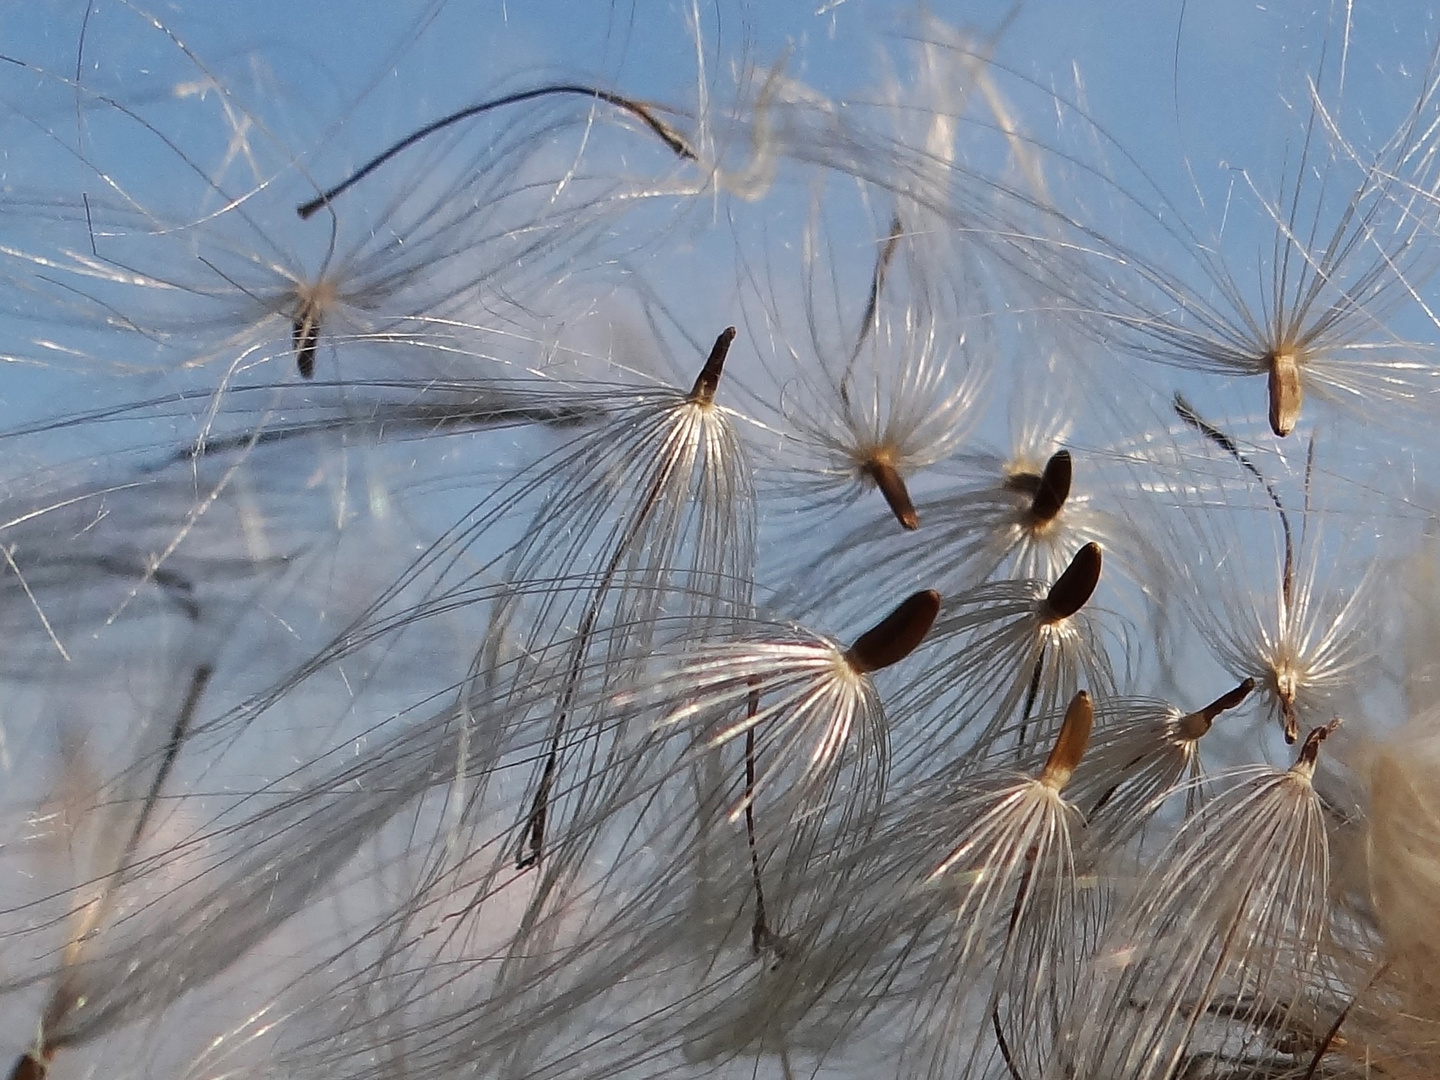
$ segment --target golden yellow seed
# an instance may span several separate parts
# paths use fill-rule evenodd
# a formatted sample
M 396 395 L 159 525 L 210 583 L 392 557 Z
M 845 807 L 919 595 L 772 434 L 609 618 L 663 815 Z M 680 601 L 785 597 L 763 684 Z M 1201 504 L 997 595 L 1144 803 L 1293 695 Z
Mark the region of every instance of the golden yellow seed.
M 1298 421 L 1303 401 L 1303 390 L 1297 353 L 1288 349 L 1277 349 L 1263 358 L 1268 369 L 1269 423 L 1275 435 L 1282 437 L 1288 436 Z
M 1089 694 L 1082 690 L 1076 694 L 1068 707 L 1054 746 L 1047 759 L 1040 777 L 1040 783 L 1058 792 L 1065 787 L 1085 752 L 1093 725 L 1094 714 L 1093 705 Z

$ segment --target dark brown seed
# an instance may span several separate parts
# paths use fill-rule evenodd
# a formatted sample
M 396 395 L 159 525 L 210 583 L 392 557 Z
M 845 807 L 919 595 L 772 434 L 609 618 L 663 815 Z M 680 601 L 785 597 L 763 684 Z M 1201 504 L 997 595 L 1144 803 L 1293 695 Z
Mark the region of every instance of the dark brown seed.
M 1071 454 L 1066 450 L 1059 450 L 1049 459 L 1042 474 L 1039 478 L 1029 512 L 1032 519 L 1038 524 L 1046 523 L 1054 519 L 1062 509 L 1070 493 L 1073 471 Z
M 1187 715 L 1178 722 L 1182 736 L 1189 739 L 1198 739 L 1208 732 L 1213 722 L 1220 714 L 1235 708 L 1245 701 L 1256 685 L 1255 678 L 1246 678 L 1237 687 L 1223 695 L 1202 709 Z
M 908 490 L 900 473 L 891 464 L 872 461 L 864 466 L 865 471 L 875 483 L 902 527 L 908 530 L 915 530 L 919 523 L 918 515 L 908 494 Z
M 299 374 L 306 380 L 313 378 L 320 331 L 320 317 L 314 306 L 307 301 L 298 310 L 292 324 L 292 334 Z
M 932 590 L 926 590 L 912 595 L 895 608 L 893 612 L 859 637 L 845 654 L 846 661 L 855 672 L 863 674 L 887 668 L 908 656 L 920 643 L 928 632 L 938 614 L 941 602 L 940 594 Z
M 1042 604 L 1042 617 L 1048 622 L 1059 622 L 1076 614 L 1090 599 L 1099 581 L 1102 565 L 1102 553 L 1098 544 L 1091 542 L 1082 547 L 1076 554 L 1067 568 L 1054 583 Z
M 1080 691 L 1075 696 L 1068 707 L 1054 746 L 1048 757 L 1039 781 L 1058 792 L 1066 785 L 1085 752 L 1093 725 L 1094 713 L 1093 704 L 1087 691 Z
M 723 331 L 717 338 L 710 354 L 690 393 L 689 400 L 693 403 L 707 405 L 712 404 L 728 352 L 737 334 L 736 328 L 732 326 Z

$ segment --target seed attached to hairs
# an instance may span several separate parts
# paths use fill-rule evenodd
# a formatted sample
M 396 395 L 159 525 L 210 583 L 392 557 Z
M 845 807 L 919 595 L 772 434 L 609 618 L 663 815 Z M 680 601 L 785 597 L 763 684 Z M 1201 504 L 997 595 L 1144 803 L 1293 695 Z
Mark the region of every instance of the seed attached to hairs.
M 1264 357 L 1268 368 L 1269 422 L 1275 435 L 1282 437 L 1288 436 L 1298 421 L 1303 401 L 1303 389 L 1296 354 L 1289 350 L 1277 350 Z
M 1094 713 L 1093 704 L 1088 692 L 1082 690 L 1077 693 L 1068 707 L 1054 746 L 1046 761 L 1039 782 L 1057 792 L 1064 788 L 1085 752 L 1093 725 Z
M 844 656 L 851 669 L 860 675 L 887 668 L 905 658 L 918 646 L 928 632 L 939 612 L 942 597 L 934 590 L 926 590 L 912 595 L 895 608 L 892 613 L 858 638 Z
M 1317 762 L 1320 745 L 1341 725 L 1342 720 L 1338 716 L 1328 724 L 1312 729 L 1306 738 L 1295 765 L 1291 767 L 1291 772 L 1308 777 L 1313 776 Z
M 1032 501 L 1027 513 L 1033 525 L 1043 525 L 1053 520 L 1060 512 L 1068 498 L 1072 484 L 1073 464 L 1070 452 L 1062 449 L 1051 455 L 1041 475 L 1030 472 L 1015 473 L 1006 479 L 1004 485 L 1007 489 L 1032 495 Z
M 313 378 L 321 324 L 320 314 L 315 305 L 308 300 L 303 302 L 297 311 L 292 324 L 292 335 L 299 374 L 308 380 Z
M 908 490 L 900 473 L 888 461 L 872 460 L 863 466 L 864 471 L 874 482 L 902 527 L 912 531 L 918 528 L 918 515 L 908 494 Z
M 1053 623 L 1062 621 L 1076 614 L 1090 599 L 1099 581 L 1102 565 L 1102 553 L 1098 544 L 1091 542 L 1083 546 L 1076 554 L 1067 568 L 1053 584 L 1042 605 L 1042 616 L 1046 622 Z
M 1064 506 L 1070 491 L 1072 480 L 1072 459 L 1069 451 L 1061 450 L 1051 456 L 1041 477 L 1030 508 L 1030 515 L 1038 524 L 1052 521 Z
M 703 405 L 712 404 L 728 352 L 737 334 L 736 328 L 732 326 L 727 328 L 718 336 L 702 370 L 695 382 L 689 397 L 692 403 Z
M 1237 686 L 1202 709 L 1182 717 L 1178 723 L 1178 728 L 1182 737 L 1188 740 L 1194 740 L 1202 737 L 1209 731 L 1214 719 L 1223 713 L 1239 706 L 1255 688 L 1257 681 L 1253 678 L 1248 677 Z

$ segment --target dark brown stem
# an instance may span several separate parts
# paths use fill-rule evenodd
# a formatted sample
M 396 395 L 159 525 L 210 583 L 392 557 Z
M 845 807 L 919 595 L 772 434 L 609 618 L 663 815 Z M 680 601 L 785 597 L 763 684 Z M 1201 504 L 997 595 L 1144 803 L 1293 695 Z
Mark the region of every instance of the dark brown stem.
M 1313 1080 L 1322 1059 L 1334 1043 L 1349 1013 L 1362 994 L 1369 990 L 1388 968 L 1388 962 L 1380 964 L 1357 994 L 1343 1008 L 1316 1049 L 1302 1080 Z
M 674 460 L 668 460 L 651 485 L 634 520 L 623 535 L 602 575 L 581 622 L 576 647 L 551 734 L 550 747 L 540 781 L 527 816 L 516 857 L 516 870 L 525 870 L 539 863 L 544 850 L 549 804 L 559 764 L 560 747 L 577 691 L 590 641 L 606 594 L 631 548 L 657 504 L 674 467 Z M 719 335 L 690 396 L 692 401 L 708 401 L 713 397 L 729 347 L 737 332 L 731 326 Z
M 748 714 L 751 724 L 746 732 L 745 783 L 745 819 L 755 901 L 755 915 L 752 927 L 752 952 L 759 957 L 768 949 L 780 951 L 779 938 L 770 929 L 764 900 L 761 865 L 756 838 L 754 808 L 756 777 L 756 762 L 754 722 L 758 712 L 760 693 L 758 688 L 751 691 L 748 701 Z
M 461 121 L 495 109 L 548 96 L 573 95 L 592 98 L 634 115 L 644 123 L 679 157 L 686 160 L 695 160 L 697 156 L 683 137 L 658 118 L 650 107 L 642 103 L 602 89 L 576 84 L 556 84 L 513 93 L 467 107 L 431 123 L 397 142 L 359 168 L 343 181 L 296 209 L 301 219 L 307 219 L 397 155 L 434 133 Z

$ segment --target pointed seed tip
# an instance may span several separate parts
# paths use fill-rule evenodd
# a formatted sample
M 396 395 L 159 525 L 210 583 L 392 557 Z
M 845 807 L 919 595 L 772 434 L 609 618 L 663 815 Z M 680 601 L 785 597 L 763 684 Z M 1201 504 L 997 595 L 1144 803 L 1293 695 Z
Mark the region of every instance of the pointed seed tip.
M 1087 691 L 1081 690 L 1074 697 L 1068 707 L 1055 743 L 1047 759 L 1040 778 L 1041 782 L 1056 791 L 1063 789 L 1084 755 L 1093 726 L 1094 716 L 1093 702 Z
M 903 477 L 893 465 L 879 461 L 871 461 L 864 466 L 864 471 L 876 485 L 900 525 L 909 532 L 918 528 L 919 519 Z
M 925 590 L 911 595 L 876 625 L 859 636 L 845 655 L 846 662 L 856 673 L 867 674 L 891 666 L 908 656 L 922 641 L 938 615 L 941 604 L 940 594 L 934 590 Z
M 691 402 L 708 405 L 712 402 L 721 377 L 728 352 L 737 334 L 736 328 L 731 326 L 722 331 L 717 337 L 704 365 L 692 388 L 689 398 Z
M 1312 729 L 1307 736 L 1292 770 L 1307 773 L 1313 773 L 1318 757 L 1320 745 L 1344 722 L 1337 716 L 1330 723 Z

